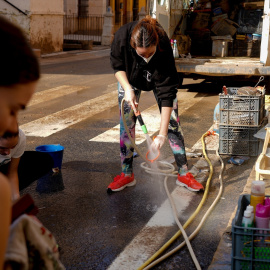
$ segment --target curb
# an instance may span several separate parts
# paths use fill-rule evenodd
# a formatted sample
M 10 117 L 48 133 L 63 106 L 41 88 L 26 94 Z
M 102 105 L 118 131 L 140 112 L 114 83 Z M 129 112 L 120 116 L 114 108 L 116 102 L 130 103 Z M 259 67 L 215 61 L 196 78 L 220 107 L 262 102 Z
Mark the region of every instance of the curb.
M 46 58 L 59 56 L 66 55 L 73 55 L 82 54 L 87 53 L 85 54 L 94 53 L 100 51 L 102 51 L 110 49 L 110 46 L 105 46 L 99 45 L 101 46 L 93 46 L 93 49 L 89 50 L 76 50 L 64 51 L 52 53 L 46 54 L 42 54 L 41 53 L 40 58 Z

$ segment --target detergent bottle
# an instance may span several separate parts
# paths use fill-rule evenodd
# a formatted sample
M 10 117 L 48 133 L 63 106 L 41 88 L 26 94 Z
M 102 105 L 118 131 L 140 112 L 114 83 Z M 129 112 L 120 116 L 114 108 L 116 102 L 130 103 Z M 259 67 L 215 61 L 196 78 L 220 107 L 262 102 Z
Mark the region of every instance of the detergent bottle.
M 265 182 L 263 181 L 252 181 L 251 189 L 250 204 L 250 205 L 254 207 L 254 213 L 256 213 L 256 205 L 259 203 L 263 205 L 264 204 L 265 194 Z
M 171 47 L 173 51 L 174 45 L 174 40 L 172 39 L 170 41 L 171 43 Z
M 256 223 L 256 228 L 260 228 L 269 229 L 270 211 L 270 206 L 268 205 L 263 205 L 259 203 L 258 203 L 256 207 L 256 219 L 255 217 Z M 262 233 L 262 231 L 259 232 Z
M 264 201 L 264 205 L 270 205 L 270 197 L 266 197 Z
M 242 227 L 253 227 L 253 223 L 252 214 L 249 210 L 245 210 L 243 215 L 242 222 Z
M 177 44 L 177 40 L 174 40 L 173 49 L 173 54 L 174 58 L 179 58 L 179 54 Z
M 250 205 L 248 205 L 246 209 L 246 210 L 251 212 L 252 223 L 252 227 L 254 227 L 255 222 L 254 224 L 255 220 L 254 207 Z

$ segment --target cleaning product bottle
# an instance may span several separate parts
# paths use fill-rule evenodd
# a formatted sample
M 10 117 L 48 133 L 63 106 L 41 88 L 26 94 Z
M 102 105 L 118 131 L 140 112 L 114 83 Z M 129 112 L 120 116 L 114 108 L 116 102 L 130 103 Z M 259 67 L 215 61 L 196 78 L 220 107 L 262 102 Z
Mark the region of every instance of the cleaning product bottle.
M 248 210 L 245 210 L 243 215 L 242 222 L 242 227 L 252 227 L 253 221 L 252 217 L 252 213 Z
M 246 210 L 251 212 L 252 223 L 252 227 L 254 227 L 255 221 L 254 207 L 250 205 L 248 205 L 246 209 Z
M 174 40 L 172 39 L 170 41 L 171 43 L 171 47 L 173 51 L 174 45 Z
M 174 58 L 179 58 L 179 54 L 177 44 L 177 40 L 174 40 L 173 50 L 173 54 Z
M 270 197 L 265 197 L 264 204 L 265 205 L 270 205 Z
M 254 207 L 254 213 L 256 213 L 256 205 L 259 203 L 264 204 L 265 194 L 265 182 L 263 181 L 252 181 L 251 190 L 250 205 Z
M 220 108 L 219 103 L 218 103 L 215 108 L 213 118 L 213 130 L 217 133 L 219 134 L 219 124 Z
M 258 203 L 256 207 L 256 228 L 260 228 L 269 229 L 270 211 L 270 206 L 268 205 L 263 205 L 259 203 Z M 260 231 L 260 233 L 264 233 L 267 231 Z

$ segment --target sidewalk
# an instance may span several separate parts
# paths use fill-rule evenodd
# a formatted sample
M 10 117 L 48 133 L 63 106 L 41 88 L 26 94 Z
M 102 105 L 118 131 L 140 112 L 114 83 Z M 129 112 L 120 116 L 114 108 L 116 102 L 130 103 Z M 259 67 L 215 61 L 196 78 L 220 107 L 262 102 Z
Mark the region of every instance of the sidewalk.
M 46 54 L 41 54 L 41 57 L 39 58 L 45 58 L 61 56 L 79 54 L 84 54 L 84 53 L 88 54 L 94 52 L 105 50 L 111 49 L 110 48 L 110 46 L 98 45 L 94 45 L 92 50 L 76 50 L 64 51 L 52 53 Z

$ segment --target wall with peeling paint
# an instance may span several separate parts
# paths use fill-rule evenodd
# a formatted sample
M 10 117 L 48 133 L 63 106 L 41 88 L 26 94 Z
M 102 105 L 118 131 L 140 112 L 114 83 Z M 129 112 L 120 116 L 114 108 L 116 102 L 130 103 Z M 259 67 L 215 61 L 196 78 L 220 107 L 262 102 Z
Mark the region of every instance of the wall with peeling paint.
M 40 49 L 42 54 L 54 52 L 58 52 L 63 50 L 63 16 L 58 16 L 46 14 L 46 15 L 36 15 L 31 16 L 30 28 L 31 44 L 35 48 Z
M 26 33 L 26 35 L 29 35 L 30 19 L 31 18 L 27 15 L 30 13 L 30 1 L 24 0 L 26 1 L 22 1 L 16 0 L 18 1 L 13 0 L 13 1 L 10 0 L 11 3 L 19 8 L 22 12 L 13 7 L 9 4 L 3 1 L 0 1 L 0 14 L 8 19 L 15 24 L 22 28 Z
M 8 1 L 19 9 L 15 8 L 11 5 L 3 1 L 0 1 L 0 13 L 11 21 L 23 28 L 28 36 L 31 44 L 35 49 L 40 49 L 42 53 L 48 53 L 62 51 L 63 45 L 63 19 L 64 11 L 63 0 L 23 0 L 25 1 L 17 0 L 10 0 Z
M 62 51 L 63 45 L 63 21 L 64 9 L 63 0 L 31 0 L 31 12 L 30 31 L 31 43 L 34 48 L 41 49 L 41 53 L 46 53 Z

